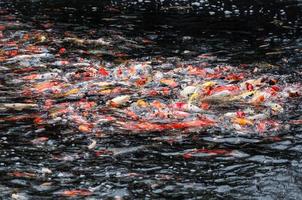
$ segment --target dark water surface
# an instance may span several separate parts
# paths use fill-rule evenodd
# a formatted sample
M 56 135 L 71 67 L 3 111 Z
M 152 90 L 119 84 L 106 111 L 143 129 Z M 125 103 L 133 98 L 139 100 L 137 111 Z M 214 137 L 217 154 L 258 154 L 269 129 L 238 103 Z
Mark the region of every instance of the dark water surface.
M 111 127 L 101 127 L 101 132 L 83 133 L 68 123 L 56 123 L 56 119 L 51 119 L 45 124 L 33 123 L 33 116 L 43 111 L 42 107 L 22 110 L 8 109 L 0 110 L 0 198 L 5 199 L 122 199 L 302 199 L 302 131 L 301 122 L 302 106 L 301 96 L 286 102 L 286 111 L 277 119 L 292 120 L 301 120 L 286 130 L 282 129 L 272 133 L 239 134 L 231 130 L 223 132 L 219 129 L 177 133 L 146 132 L 131 134 L 126 130 L 116 130 Z M 201 54 L 212 54 L 208 62 L 213 65 L 258 66 L 259 71 L 255 75 L 279 76 L 287 84 L 296 83 L 301 85 L 302 75 L 302 48 L 301 25 L 299 18 L 293 21 L 279 20 L 270 21 L 253 18 L 229 18 L 201 17 L 188 15 L 151 15 L 140 13 L 125 14 L 117 12 L 104 14 L 97 11 L 93 6 L 80 11 L 71 6 L 60 7 L 9 3 L 5 1 L 0 1 L 0 24 L 8 27 L 3 31 L 1 55 L 15 48 L 3 45 L 7 38 L 20 38 L 29 33 L 34 33 L 38 37 L 45 35 L 46 40 L 36 44 L 45 46 L 49 54 L 53 55 L 62 47 L 66 48 L 67 52 L 62 59 L 76 60 L 80 55 L 95 62 L 102 60 L 111 63 L 121 63 L 128 59 L 149 60 L 158 57 L 164 57 L 173 65 L 179 58 L 184 62 L 189 61 Z M 0 103 L 30 102 L 37 101 L 40 106 L 46 97 L 26 95 L 19 90 L 31 83 L 18 82 L 20 76 L 17 65 L 4 59 L 0 65 Z M 62 42 L 63 37 L 74 37 L 96 39 L 102 37 L 114 44 L 114 48 L 88 54 L 80 52 L 92 50 L 84 46 Z M 48 68 L 63 70 L 63 66 L 47 65 L 53 58 L 46 58 L 26 60 L 20 64 L 29 67 L 38 67 L 38 73 L 48 72 Z M 11 118 L 15 116 L 26 116 L 18 121 Z M 127 56 L 119 56 L 113 52 L 125 52 Z M 205 149 L 192 155 L 193 149 Z M 61 102 L 75 101 L 71 98 Z M 92 94 L 91 99 L 96 100 Z

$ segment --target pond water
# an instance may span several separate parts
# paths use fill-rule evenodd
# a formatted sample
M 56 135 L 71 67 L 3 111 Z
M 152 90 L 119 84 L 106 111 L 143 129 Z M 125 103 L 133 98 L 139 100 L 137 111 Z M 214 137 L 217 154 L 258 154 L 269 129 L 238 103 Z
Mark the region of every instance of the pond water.
M 93 5 L 87 5 L 81 10 L 75 5 L 24 3 L 0 0 L 0 198 L 7 199 L 216 199 L 301 199 L 302 185 L 302 107 L 301 100 L 302 52 L 301 19 L 267 19 L 260 16 L 234 17 L 201 16 L 188 14 L 125 12 L 109 7 L 105 13 Z

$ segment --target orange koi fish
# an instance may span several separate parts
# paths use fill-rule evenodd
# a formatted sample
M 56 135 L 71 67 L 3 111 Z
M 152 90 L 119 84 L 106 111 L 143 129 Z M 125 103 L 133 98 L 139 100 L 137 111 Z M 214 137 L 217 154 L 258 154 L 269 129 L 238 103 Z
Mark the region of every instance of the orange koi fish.
M 28 72 L 35 71 L 38 69 L 34 67 L 25 67 L 27 68 L 22 68 L 13 70 L 14 73 L 19 73 L 19 74 Z
M 203 120 L 198 120 L 182 122 L 175 122 L 167 124 L 161 124 L 146 122 L 130 123 L 126 123 L 120 122 L 124 128 L 128 130 L 139 131 L 160 131 L 178 129 L 195 128 L 211 126 L 215 125 L 215 122 L 211 120 L 207 119 L 201 119 Z
M 240 73 L 241 74 L 229 74 L 226 78 L 226 80 L 233 81 L 239 81 L 243 79 L 244 79 L 244 74 Z
M 23 80 L 33 80 L 38 79 L 39 75 L 40 74 L 33 74 L 26 76 L 22 77 Z
M 101 74 L 103 76 L 108 76 L 109 74 L 109 72 L 104 68 L 100 68 L 98 72 L 100 73 L 98 74 Z
M 51 89 L 55 86 L 59 86 L 60 84 L 59 82 L 53 81 L 45 81 L 47 82 L 43 82 L 35 85 L 34 88 L 35 89 L 39 92 L 42 92 L 46 90 Z
M 160 83 L 168 86 L 174 88 L 175 86 L 176 88 L 178 84 L 172 79 L 162 79 L 161 78 Z
M 214 95 L 212 94 L 218 93 L 224 91 L 231 91 L 229 92 L 239 91 L 240 89 L 240 87 L 233 85 L 228 85 L 224 86 L 218 86 L 214 88 L 211 90 L 210 89 L 209 95 Z
M 86 189 L 76 189 L 72 190 L 66 190 L 61 193 L 61 195 L 68 197 L 84 196 L 89 196 L 93 194 L 90 190 Z
M 13 172 L 7 174 L 10 176 L 17 177 L 22 178 L 20 177 L 25 178 L 31 178 L 36 177 L 36 174 L 26 172 L 22 172 L 17 171 Z

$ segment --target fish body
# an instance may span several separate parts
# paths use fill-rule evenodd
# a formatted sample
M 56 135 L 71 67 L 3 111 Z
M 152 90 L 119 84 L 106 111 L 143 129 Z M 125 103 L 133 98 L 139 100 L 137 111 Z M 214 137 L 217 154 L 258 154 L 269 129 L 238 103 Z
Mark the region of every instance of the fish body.
M 107 104 L 112 106 L 114 107 L 118 107 L 123 105 L 129 102 L 131 97 L 130 95 L 121 95 L 123 96 L 119 96 L 114 98 L 107 103 Z
M 4 104 L 0 104 L 0 109 L 11 109 L 19 111 L 26 109 L 37 109 L 38 107 L 38 105 L 36 104 L 20 103 L 2 103 Z
M 43 53 L 39 54 L 35 54 L 21 55 L 15 56 L 6 60 L 10 61 L 20 61 L 28 59 L 37 58 L 51 58 L 55 57 L 51 54 L 47 53 Z

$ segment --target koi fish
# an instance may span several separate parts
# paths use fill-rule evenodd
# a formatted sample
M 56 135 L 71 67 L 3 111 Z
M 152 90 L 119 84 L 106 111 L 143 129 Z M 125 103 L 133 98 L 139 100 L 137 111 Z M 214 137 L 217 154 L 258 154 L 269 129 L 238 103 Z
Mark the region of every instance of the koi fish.
M 190 116 L 190 113 L 181 111 L 171 111 L 171 114 L 173 118 L 182 119 L 184 119 Z
M 88 110 L 96 106 L 96 102 L 92 101 L 84 101 L 86 100 L 77 102 L 76 101 L 76 105 L 80 107 L 82 109 Z
M 180 93 L 181 96 L 184 97 L 188 98 L 189 96 L 197 91 L 198 87 L 194 86 L 188 86 L 184 88 Z
M 112 106 L 113 107 L 118 107 L 124 105 L 129 102 L 131 97 L 129 96 L 131 95 L 124 95 L 116 97 L 108 102 L 107 103 L 107 104 Z
M 230 82 L 239 81 L 243 79 L 244 79 L 244 74 L 242 73 L 238 74 L 231 74 L 227 75 L 225 79 L 229 81 Z
M 216 95 L 218 94 L 222 94 L 224 92 L 228 92 L 232 93 L 236 92 L 240 90 L 240 87 L 233 85 L 228 85 L 224 86 L 218 86 L 210 90 L 209 95 L 212 96 L 216 94 Z
M 259 121 L 256 125 L 256 129 L 259 133 L 263 133 L 269 130 L 272 131 L 276 131 L 280 129 L 280 122 L 275 120 L 263 120 Z
M 87 39 L 71 38 L 64 38 L 64 41 L 73 43 L 81 46 L 86 45 L 97 45 L 106 46 L 110 46 L 110 42 L 103 40 L 105 39 L 100 38 L 95 40 Z
M 37 117 L 37 115 L 36 114 L 32 114 L 30 115 L 21 115 L 6 117 L 0 118 L 0 122 L 3 121 L 7 122 L 11 122 L 22 121 L 31 120 Z
M 291 124 L 298 125 L 302 125 L 302 119 L 297 119 L 299 120 L 290 120 L 289 123 Z
M 259 92 L 257 92 L 249 102 L 250 103 L 256 105 L 262 104 L 263 103 L 267 100 L 269 96 L 265 93 Z
M 233 123 L 243 126 L 253 125 L 254 123 L 250 120 L 249 119 L 236 117 L 236 118 L 233 119 Z
M 136 105 L 140 107 L 144 107 L 144 108 L 149 106 L 149 104 L 145 101 L 143 99 L 139 99 L 136 103 Z
M 24 172 L 17 171 L 13 172 L 7 174 L 10 176 L 16 177 L 21 178 L 19 177 L 24 178 L 32 178 L 37 176 L 36 174 L 32 173 Z
M 92 128 L 92 125 L 90 124 L 81 124 L 80 126 L 79 124 L 78 130 L 84 133 L 88 133 L 91 132 Z
M 47 81 L 45 82 L 39 83 L 33 86 L 33 87 L 36 91 L 40 93 L 46 91 L 44 90 L 48 90 L 52 89 L 50 90 L 61 89 L 59 88 L 63 85 L 58 82 L 54 81 Z
M 35 71 L 38 69 L 35 67 L 25 67 L 27 68 L 22 68 L 13 70 L 14 73 L 16 73 L 20 74 L 30 72 Z
M 68 108 L 63 108 L 63 107 L 61 108 L 54 108 L 50 110 L 49 111 L 49 115 L 53 118 L 57 117 L 64 114 L 71 112 L 71 111 L 73 111 Z
M 18 61 L 27 60 L 25 59 L 40 58 L 53 58 L 55 57 L 51 54 L 47 53 L 42 53 L 40 54 L 36 54 L 24 55 L 20 55 L 7 59 L 7 60 L 11 62 L 13 61 L 17 62 Z
M 198 120 L 182 122 L 174 122 L 167 124 L 161 124 L 146 122 L 131 123 L 127 123 L 119 122 L 118 124 L 123 125 L 121 126 L 127 130 L 138 131 L 148 131 L 146 132 L 153 131 L 158 131 L 171 130 L 178 129 L 195 128 L 199 128 L 211 126 L 215 125 L 216 122 L 213 121 L 208 119 L 204 119 L 202 120 Z
M 61 97 L 72 96 L 70 95 L 75 95 L 81 90 L 78 88 L 74 88 L 64 93 L 59 95 Z
M 94 193 L 87 189 L 75 189 L 73 190 L 66 190 L 61 193 L 62 196 L 70 197 L 85 196 L 90 196 Z
M 161 78 L 160 83 L 168 86 L 173 88 L 178 86 L 178 84 L 172 79 L 162 79 Z
M 91 144 L 90 144 L 86 147 L 91 150 L 92 149 L 94 149 L 97 143 L 95 140 L 91 140 Z
M 4 104 L 0 104 L 0 109 L 2 108 L 7 109 L 11 109 L 19 111 L 26 109 L 34 109 L 38 108 L 38 105 L 37 104 L 33 104 L 19 103 L 2 103 Z
M 153 96 L 151 97 L 160 96 L 167 96 L 171 94 L 171 92 L 170 88 L 164 87 L 160 88 L 159 88 L 155 90 L 156 89 L 152 90 L 144 90 L 142 91 L 142 95 Z
M 177 102 L 169 106 L 173 109 L 180 110 L 180 111 L 195 112 L 203 112 L 203 110 L 197 106 L 194 105 L 189 103 L 189 104 L 181 102 Z
M 103 76 L 108 76 L 109 74 L 109 73 L 105 68 L 101 67 L 98 72 Z
M 33 74 L 26 76 L 25 76 L 20 79 L 27 80 L 35 80 L 40 79 L 45 80 L 54 78 L 58 76 L 60 74 L 56 73 L 46 73 L 44 74 Z
M 207 73 L 206 70 L 199 68 L 191 66 L 190 66 L 186 69 L 188 70 L 188 74 L 193 75 L 204 77 L 205 77 Z
M 279 104 L 270 102 L 265 105 L 269 106 L 274 113 L 275 114 L 279 114 L 284 112 L 284 108 Z

